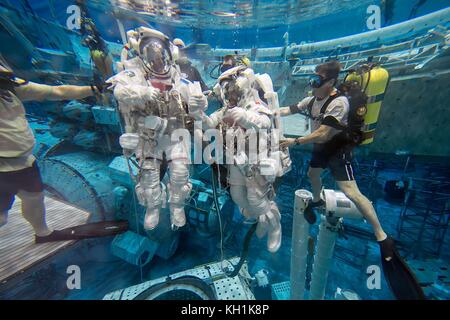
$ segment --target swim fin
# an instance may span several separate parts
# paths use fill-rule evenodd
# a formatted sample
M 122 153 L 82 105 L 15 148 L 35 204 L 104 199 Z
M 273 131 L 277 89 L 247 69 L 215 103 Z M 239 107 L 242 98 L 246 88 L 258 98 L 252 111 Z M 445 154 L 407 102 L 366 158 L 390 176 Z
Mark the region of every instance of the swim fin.
M 388 284 L 392 292 L 397 299 L 398 300 L 424 300 L 426 299 L 423 291 L 415 276 L 396 249 L 394 240 L 389 236 L 384 240 L 379 242 L 383 271 Z M 389 261 L 385 260 L 390 257 Z
M 39 236 L 35 235 L 35 243 L 42 243 L 59 241 L 78 240 L 89 238 L 102 237 L 106 236 L 110 236 L 122 233 L 128 230 L 128 221 L 121 220 L 123 221 L 104 221 L 92 223 L 71 227 L 65 229 L 59 230 L 55 230 L 47 236 Z

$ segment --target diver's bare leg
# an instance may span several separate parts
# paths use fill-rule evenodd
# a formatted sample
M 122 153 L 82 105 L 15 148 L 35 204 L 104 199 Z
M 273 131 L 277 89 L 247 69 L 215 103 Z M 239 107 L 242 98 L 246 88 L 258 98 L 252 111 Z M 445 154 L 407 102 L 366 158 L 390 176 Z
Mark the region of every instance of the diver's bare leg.
M 340 190 L 352 201 L 353 201 L 366 220 L 372 225 L 376 239 L 379 241 L 386 239 L 387 235 L 383 230 L 379 221 L 375 210 L 371 202 L 360 191 L 355 180 L 351 181 L 337 181 L 337 184 Z
M 320 199 L 320 194 L 322 187 L 322 182 L 321 175 L 324 170 L 323 168 L 315 168 L 309 167 L 308 173 L 308 177 L 311 185 L 313 196 L 313 202 L 318 202 L 321 198 Z
M 22 203 L 22 214 L 25 219 L 30 223 L 33 228 L 36 235 L 39 236 L 45 236 L 49 235 L 53 230 L 49 229 L 46 223 L 45 215 L 44 192 L 29 192 L 20 190 L 17 195 L 21 199 Z

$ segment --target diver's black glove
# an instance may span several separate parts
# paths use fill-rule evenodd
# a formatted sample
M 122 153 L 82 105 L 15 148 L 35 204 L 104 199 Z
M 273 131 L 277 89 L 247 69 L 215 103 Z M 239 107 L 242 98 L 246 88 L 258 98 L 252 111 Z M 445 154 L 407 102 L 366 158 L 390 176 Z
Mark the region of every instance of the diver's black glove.
M 108 88 L 110 85 L 102 80 L 99 76 L 94 76 L 94 81 L 91 85 L 91 88 L 95 95 L 99 94 L 103 94 L 108 92 L 112 92 L 113 91 L 108 89 Z

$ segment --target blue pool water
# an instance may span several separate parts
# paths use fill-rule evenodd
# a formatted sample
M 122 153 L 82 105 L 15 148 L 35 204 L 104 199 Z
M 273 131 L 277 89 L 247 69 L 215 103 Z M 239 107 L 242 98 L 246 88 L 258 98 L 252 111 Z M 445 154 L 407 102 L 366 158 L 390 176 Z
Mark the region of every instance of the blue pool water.
M 281 107 L 296 104 L 310 92 L 308 80 L 316 65 L 335 58 L 342 64 L 341 81 L 352 68 L 368 62 L 375 62 L 389 73 L 388 89 L 377 96 L 383 103 L 376 125 L 375 141 L 354 150 L 353 170 L 360 190 L 372 202 L 384 230 L 396 239 L 399 251 L 409 265 L 428 299 L 450 299 L 449 251 L 450 187 L 450 117 L 448 110 L 450 75 L 450 1 L 424 0 L 301 1 L 279 0 L 202 1 L 78 0 L 4 0 L 0 5 L 0 52 L 19 78 L 50 85 L 90 85 L 108 79 L 100 69 L 93 48 L 82 43 L 91 32 L 77 26 L 77 13 L 92 20 L 103 53 L 110 57 L 111 75 L 118 72 L 126 31 L 143 25 L 161 31 L 171 39 L 180 38 L 187 44 L 186 54 L 210 90 L 217 82 L 219 65 L 225 55 L 246 56 L 255 72 L 270 75 Z M 143 229 L 145 208 L 137 202 L 133 181 L 119 142 L 123 127 L 114 97 L 103 99 L 89 98 L 78 101 L 29 101 L 25 103 L 27 120 L 37 140 L 33 151 L 40 168 L 46 195 L 65 205 L 64 210 L 79 208 L 89 213 L 91 220 L 127 220 L 129 224 L 128 238 L 118 236 L 81 240 L 69 246 L 34 258 L 20 257 L 10 251 L 13 245 L 30 248 L 30 257 L 39 253 L 31 238 L 19 239 L 24 232 L 15 237 L 12 222 L 0 228 L 0 299 L 96 299 L 126 297 L 124 289 L 137 285 L 151 286 L 161 278 L 208 264 L 208 270 L 214 270 L 213 264 L 241 256 L 247 232 L 251 227 L 232 200 L 224 171 L 219 173 L 224 182 L 215 191 L 211 166 L 204 164 L 193 165 L 189 170 L 193 188 L 186 202 L 187 226 L 175 231 L 170 229 L 169 208 L 162 209 L 161 227 L 149 232 Z M 296 146 L 289 150 L 293 168 L 277 182 L 275 201 L 281 212 L 282 244 L 276 253 L 267 252 L 265 238 L 252 237 L 246 261 L 251 282 L 249 299 L 287 299 L 294 279 L 291 267 L 295 237 L 295 192 L 301 189 L 312 190 L 308 178 L 311 147 Z M 339 299 L 339 290 L 356 293 L 360 299 L 396 299 L 381 272 L 377 288 L 368 285 L 373 265 L 380 270 L 380 251 L 369 222 L 345 218 L 332 252 L 324 299 Z M 309 236 L 305 238 L 309 251 L 303 272 L 306 294 L 310 291 L 319 231 L 318 223 L 309 227 Z M 285 137 L 296 137 L 310 134 L 310 124 L 304 116 L 296 115 L 283 119 Z M 77 266 L 81 272 L 81 288 L 68 287 L 68 266 Z M 324 189 L 337 189 L 337 185 L 329 171 L 322 176 Z M 256 276 L 262 269 L 268 277 L 268 286 L 258 285 Z M 22 221 L 18 207 L 9 215 L 11 221 Z M 208 114 L 220 107 L 219 101 L 210 101 Z M 400 186 L 400 196 L 390 188 L 393 182 Z M 219 213 L 214 209 L 216 196 L 220 207 Z M 60 215 L 47 208 L 47 215 Z M 161 179 L 167 185 L 169 173 Z

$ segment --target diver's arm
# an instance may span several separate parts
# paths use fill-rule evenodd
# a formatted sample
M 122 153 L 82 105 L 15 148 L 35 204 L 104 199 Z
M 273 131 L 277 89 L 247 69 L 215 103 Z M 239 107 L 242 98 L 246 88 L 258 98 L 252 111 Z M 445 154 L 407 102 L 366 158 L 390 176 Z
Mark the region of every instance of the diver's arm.
M 329 106 L 326 110 L 323 119 L 319 128 L 307 136 L 295 139 L 297 144 L 318 143 L 324 143 L 328 141 L 340 131 L 342 126 L 342 122 L 345 116 L 348 112 L 348 102 L 337 97 Z
M 291 105 L 287 107 L 283 107 L 279 109 L 279 112 L 280 116 L 288 116 L 293 114 L 300 113 L 304 112 L 311 98 L 309 97 L 307 97 L 300 101 L 299 103 Z
M 286 116 L 291 115 L 291 109 L 288 107 L 283 107 L 279 109 L 279 112 L 280 116 Z
M 337 130 L 329 126 L 325 125 L 321 125 L 319 128 L 310 134 L 306 136 L 295 139 L 295 143 L 298 144 L 323 143 L 324 143 L 330 140 L 337 132 Z
M 52 86 L 30 82 L 27 84 L 16 88 L 16 92 L 18 97 L 23 101 L 40 101 L 49 100 L 53 101 L 64 100 L 83 99 L 94 95 L 94 92 L 90 86 L 63 85 L 59 86 Z

